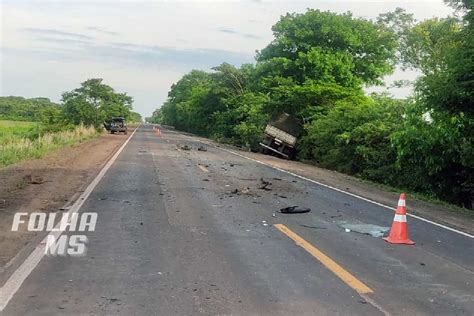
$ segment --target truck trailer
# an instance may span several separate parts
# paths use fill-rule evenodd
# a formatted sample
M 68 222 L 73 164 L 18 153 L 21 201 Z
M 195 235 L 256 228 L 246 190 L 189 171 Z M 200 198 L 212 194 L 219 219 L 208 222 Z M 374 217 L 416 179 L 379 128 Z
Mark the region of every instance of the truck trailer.
M 260 144 L 263 153 L 268 154 L 274 154 L 287 159 L 294 159 L 296 155 L 296 151 L 295 147 L 298 136 L 302 130 L 302 126 L 301 122 L 287 113 L 283 113 L 275 119 L 268 123 L 265 129 L 264 134 L 265 134 L 264 139 Z

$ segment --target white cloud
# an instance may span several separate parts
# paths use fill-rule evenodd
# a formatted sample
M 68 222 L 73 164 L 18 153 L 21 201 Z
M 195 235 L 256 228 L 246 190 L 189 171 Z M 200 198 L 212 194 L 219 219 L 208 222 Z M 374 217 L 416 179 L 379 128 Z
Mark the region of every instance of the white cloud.
M 39 1 L 3 0 L 2 5 L 2 49 L 1 95 L 46 96 L 58 101 L 61 92 L 74 88 L 82 81 L 91 77 L 101 77 L 119 91 L 125 91 L 136 98 L 135 108 L 143 114 L 148 115 L 165 100 L 169 87 L 183 74 L 193 68 L 209 68 L 226 60 L 235 63 L 252 62 L 255 50 L 265 47 L 272 39 L 271 27 L 285 12 L 303 12 L 308 8 L 345 12 L 349 10 L 359 17 L 374 18 L 380 13 L 392 10 L 399 6 L 413 12 L 418 20 L 438 16 L 446 16 L 453 11 L 440 0 L 426 1 L 358 1 L 354 0 L 336 1 L 172 1 L 118 1 L 106 0 L 84 1 Z M 398 79 L 406 74 L 398 73 L 394 76 Z

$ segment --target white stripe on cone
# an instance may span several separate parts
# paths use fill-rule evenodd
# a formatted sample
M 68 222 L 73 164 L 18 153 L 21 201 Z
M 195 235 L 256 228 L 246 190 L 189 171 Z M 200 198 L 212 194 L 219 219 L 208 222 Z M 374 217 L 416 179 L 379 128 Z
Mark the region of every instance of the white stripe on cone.
M 405 207 L 406 205 L 406 203 L 404 199 L 400 199 L 398 203 L 398 206 L 401 207 Z
M 395 214 L 394 219 L 395 222 L 407 222 L 406 217 L 406 215 Z

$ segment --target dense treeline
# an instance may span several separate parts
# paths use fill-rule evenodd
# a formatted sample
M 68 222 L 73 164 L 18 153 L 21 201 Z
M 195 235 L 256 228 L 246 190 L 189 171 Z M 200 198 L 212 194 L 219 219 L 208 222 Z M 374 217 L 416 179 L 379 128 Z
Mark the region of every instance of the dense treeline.
M 46 98 L 38 98 L 26 99 L 22 97 L 0 97 L 0 119 L 16 120 L 23 121 L 36 121 L 44 123 L 43 129 L 56 130 L 79 125 L 92 126 L 97 128 L 101 127 L 103 122 L 109 118 L 118 116 L 123 117 L 130 122 L 141 122 L 142 118 L 140 114 L 132 111 L 133 98 L 124 93 L 118 93 L 111 87 L 103 83 L 101 79 L 96 78 L 84 81 L 79 88 L 63 93 L 60 105 L 52 102 Z
M 21 121 L 39 121 L 43 120 L 45 115 L 51 110 L 58 109 L 60 104 L 53 103 L 47 98 L 34 98 L 28 99 L 21 97 L 11 96 L 6 97 L 0 97 L 0 119 L 16 120 Z
M 350 13 L 340 14 L 310 10 L 303 14 L 286 14 L 273 26 L 274 40 L 257 54 L 255 64 L 246 64 L 238 68 L 226 63 L 214 67 L 211 72 L 192 70 L 172 86 L 166 102 L 152 114 L 152 121 L 172 125 L 179 129 L 256 149 L 266 123 L 275 115 L 284 112 L 294 115 L 304 123 L 304 131 L 298 142 L 298 158 L 315 162 L 322 166 L 382 183 L 429 194 L 451 202 L 471 208 L 474 197 L 474 111 L 472 105 L 474 86 L 472 5 L 470 1 L 452 0 L 449 4 L 456 8 L 461 18 L 432 19 L 418 22 L 402 9 L 380 15 L 376 21 L 354 18 Z M 389 94 L 365 95 L 363 87 L 381 84 L 383 76 L 391 73 L 396 65 L 417 70 L 423 74 L 413 83 L 414 95 L 406 100 L 393 99 Z

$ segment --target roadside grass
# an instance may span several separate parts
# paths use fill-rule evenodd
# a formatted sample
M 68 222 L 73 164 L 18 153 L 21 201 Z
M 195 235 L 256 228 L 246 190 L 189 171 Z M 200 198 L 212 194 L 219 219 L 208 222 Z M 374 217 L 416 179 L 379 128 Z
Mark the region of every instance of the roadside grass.
M 358 177 L 355 177 L 360 181 L 389 192 L 398 193 L 404 192 L 414 197 L 419 200 L 441 206 L 450 212 L 456 213 L 460 213 L 467 216 L 474 218 L 474 210 L 469 209 L 467 208 L 452 204 L 446 201 L 440 199 L 432 195 L 424 193 L 416 192 L 409 190 L 405 188 L 399 188 L 376 182 Z
M 36 129 L 40 128 L 41 123 L 36 122 L 22 121 L 4 120 L 0 120 L 0 140 L 13 135 L 18 136 L 27 136 Z
M 41 124 L 32 122 L 10 121 L 0 121 L 0 167 L 4 167 L 8 165 L 13 164 L 25 159 L 34 158 L 40 158 L 50 151 L 61 147 L 73 145 L 85 140 L 98 136 L 100 133 L 96 131 L 93 127 L 78 126 L 73 129 L 54 132 L 41 132 Z
M 450 212 L 456 213 L 460 213 L 467 216 L 474 218 L 474 210 L 473 210 L 449 203 L 449 202 L 442 200 L 433 195 L 430 195 L 426 193 L 417 192 L 404 188 L 392 186 L 385 184 L 366 179 L 360 176 L 356 175 L 350 175 L 343 173 L 330 169 L 325 168 L 316 163 L 309 160 L 300 160 L 302 163 L 320 168 L 334 171 L 346 176 L 352 177 L 357 180 L 368 185 L 381 189 L 385 191 L 399 194 L 403 192 L 421 201 L 422 201 L 438 205 L 443 207 Z

